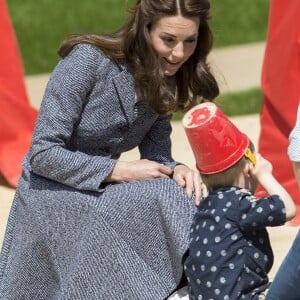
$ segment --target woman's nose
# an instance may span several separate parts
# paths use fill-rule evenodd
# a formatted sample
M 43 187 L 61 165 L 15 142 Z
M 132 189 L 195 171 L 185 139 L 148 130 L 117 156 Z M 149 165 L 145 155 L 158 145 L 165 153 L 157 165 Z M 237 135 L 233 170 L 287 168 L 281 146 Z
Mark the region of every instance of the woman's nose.
M 184 57 L 184 48 L 183 43 L 179 43 L 173 48 L 172 55 L 177 58 L 181 58 Z

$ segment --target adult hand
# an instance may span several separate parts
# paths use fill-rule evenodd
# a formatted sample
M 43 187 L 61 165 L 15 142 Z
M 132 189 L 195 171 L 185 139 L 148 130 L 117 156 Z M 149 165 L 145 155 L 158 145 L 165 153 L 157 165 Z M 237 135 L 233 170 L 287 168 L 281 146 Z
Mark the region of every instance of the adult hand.
M 142 180 L 149 180 L 157 178 L 168 178 L 172 173 L 172 169 L 162 164 L 146 159 L 132 161 L 128 162 L 122 161 L 118 161 L 110 175 L 106 178 L 105 182 L 132 182 Z
M 186 188 L 187 196 L 192 197 L 193 191 L 195 194 L 195 202 L 197 206 L 200 202 L 201 198 L 206 196 L 208 195 L 208 191 L 205 184 L 202 181 L 200 174 L 184 165 L 177 165 L 174 169 L 173 179 L 180 185 L 185 188 Z

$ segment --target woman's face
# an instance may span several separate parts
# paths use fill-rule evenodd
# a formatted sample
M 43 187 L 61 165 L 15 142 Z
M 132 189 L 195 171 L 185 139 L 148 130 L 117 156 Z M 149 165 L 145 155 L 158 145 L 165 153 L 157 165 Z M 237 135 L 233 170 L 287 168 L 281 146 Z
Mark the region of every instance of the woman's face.
M 200 22 L 200 18 L 198 17 L 187 18 L 180 15 L 174 16 L 166 16 L 161 18 L 153 24 L 150 30 L 150 36 L 153 48 L 156 52 L 160 60 L 163 71 L 166 76 L 171 76 L 175 74 L 182 65 L 193 53 L 197 44 L 198 34 L 198 30 Z

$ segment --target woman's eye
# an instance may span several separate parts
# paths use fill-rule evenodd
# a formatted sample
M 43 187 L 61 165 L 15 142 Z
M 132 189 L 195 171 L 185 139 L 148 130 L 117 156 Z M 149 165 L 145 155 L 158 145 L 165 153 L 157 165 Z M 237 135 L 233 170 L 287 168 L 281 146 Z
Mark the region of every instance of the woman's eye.
M 189 39 L 191 40 L 186 40 L 187 43 L 195 43 L 196 41 L 196 39 Z
M 162 40 L 165 42 L 170 43 L 174 42 L 174 39 L 172 38 L 167 37 L 163 37 Z

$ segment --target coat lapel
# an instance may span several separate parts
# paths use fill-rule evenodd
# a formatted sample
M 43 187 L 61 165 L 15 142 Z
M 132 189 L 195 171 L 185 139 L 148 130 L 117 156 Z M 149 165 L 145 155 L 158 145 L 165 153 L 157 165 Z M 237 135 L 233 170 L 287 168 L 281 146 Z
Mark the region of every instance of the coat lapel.
M 118 75 L 113 78 L 113 82 L 117 92 L 119 98 L 119 102 L 122 110 L 127 120 L 129 127 L 132 123 L 134 118 L 135 96 L 135 92 L 134 81 L 132 76 L 128 69 L 122 66 L 121 69 L 122 70 Z

